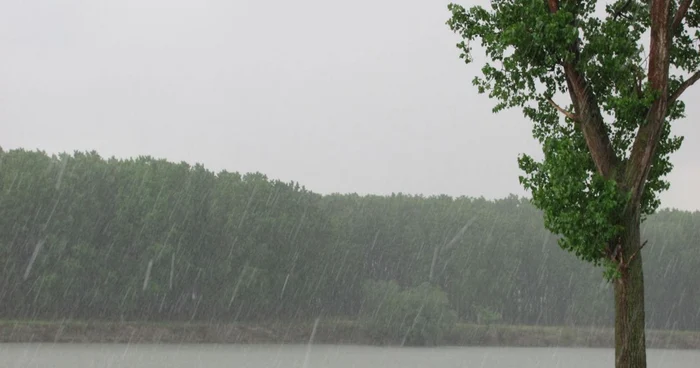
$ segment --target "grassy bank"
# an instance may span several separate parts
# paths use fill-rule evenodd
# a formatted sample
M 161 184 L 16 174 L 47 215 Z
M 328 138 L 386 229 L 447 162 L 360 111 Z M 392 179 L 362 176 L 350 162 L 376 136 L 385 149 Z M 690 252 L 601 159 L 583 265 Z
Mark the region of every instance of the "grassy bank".
M 308 343 L 313 329 L 313 322 L 282 322 L 251 324 L 241 323 L 229 324 L 126 322 L 39 321 L 0 321 L 0 343 L 54 342 L 59 343 L 165 343 L 169 344 L 224 343 L 255 344 L 259 343 L 282 344 Z M 612 329 L 603 328 L 523 326 L 457 324 L 454 329 L 446 334 L 441 345 L 448 346 L 505 346 L 538 347 L 556 346 L 569 347 L 613 347 L 614 336 Z M 367 336 L 356 322 L 343 320 L 322 320 L 317 327 L 313 343 L 341 344 L 378 345 Z M 669 331 L 649 330 L 647 334 L 648 348 L 700 349 L 700 331 Z

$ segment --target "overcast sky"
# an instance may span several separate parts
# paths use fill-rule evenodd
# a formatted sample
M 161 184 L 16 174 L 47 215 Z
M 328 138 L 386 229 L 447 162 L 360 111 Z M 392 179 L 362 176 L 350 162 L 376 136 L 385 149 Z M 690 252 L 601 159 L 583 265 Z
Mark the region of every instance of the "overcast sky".
M 450 17 L 444 0 L 365 0 L 343 1 L 313 0 L 37 0 L 0 2 L 0 145 L 6 150 L 19 147 L 56 152 L 94 149 L 104 156 L 127 157 L 145 155 L 202 163 L 212 170 L 259 171 L 277 179 L 297 181 L 316 192 L 389 193 L 393 192 L 503 197 L 511 193 L 525 195 L 518 182 L 517 154 L 524 152 L 537 155 L 540 149 L 531 137 L 531 125 L 518 110 L 492 115 L 494 102 L 477 93 L 469 81 L 479 72 L 480 64 L 467 66 L 458 58 L 457 39 L 444 23 Z M 673 158 L 672 189 L 663 195 L 663 206 L 694 210 L 700 209 L 700 108 L 690 103 L 689 118 L 676 123 L 673 131 L 686 136 L 684 147 Z M 700 101 L 700 85 L 685 94 L 685 101 Z

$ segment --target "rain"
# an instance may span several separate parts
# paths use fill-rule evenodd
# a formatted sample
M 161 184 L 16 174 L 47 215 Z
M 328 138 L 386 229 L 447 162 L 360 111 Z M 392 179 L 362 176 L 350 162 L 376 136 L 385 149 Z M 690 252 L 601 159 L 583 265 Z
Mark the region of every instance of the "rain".
M 558 0 L 358 0 L 353 2 L 213 0 L 52 1 L 0 3 L 0 269 L 0 367 L 113 368 L 217 367 L 280 368 L 415 368 L 696 367 L 700 359 L 700 166 L 700 81 L 700 0 L 624 0 L 569 2 Z

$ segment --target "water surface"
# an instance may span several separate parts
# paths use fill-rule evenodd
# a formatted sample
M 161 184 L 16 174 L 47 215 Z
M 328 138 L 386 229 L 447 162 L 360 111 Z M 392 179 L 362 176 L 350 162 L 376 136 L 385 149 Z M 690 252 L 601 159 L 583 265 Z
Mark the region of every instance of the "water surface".
M 0 344 L 0 367 L 73 368 L 192 368 L 225 367 L 248 368 L 455 368 L 542 368 L 614 367 L 613 349 L 567 348 L 496 348 L 474 347 L 420 348 L 389 348 L 341 345 L 135 345 L 103 344 Z M 700 350 L 648 350 L 648 367 L 696 368 L 700 363 Z

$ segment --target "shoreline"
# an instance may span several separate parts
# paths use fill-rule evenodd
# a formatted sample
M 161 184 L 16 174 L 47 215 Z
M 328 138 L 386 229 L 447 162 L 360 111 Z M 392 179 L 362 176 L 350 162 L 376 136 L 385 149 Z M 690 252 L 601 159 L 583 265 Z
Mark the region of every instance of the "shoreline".
M 302 322 L 246 323 L 217 324 L 173 322 L 43 321 L 0 321 L 0 343 L 117 343 L 140 344 L 307 344 L 312 335 L 313 323 Z M 614 334 L 612 328 L 537 326 L 479 325 L 459 323 L 453 330 L 445 333 L 440 347 L 467 346 L 514 347 L 575 347 L 614 348 Z M 378 346 L 398 346 L 401 342 L 378 343 L 367 336 L 356 322 L 344 320 L 322 320 L 317 326 L 312 343 Z M 653 349 L 700 349 L 700 331 L 673 331 L 647 330 L 647 347 Z

